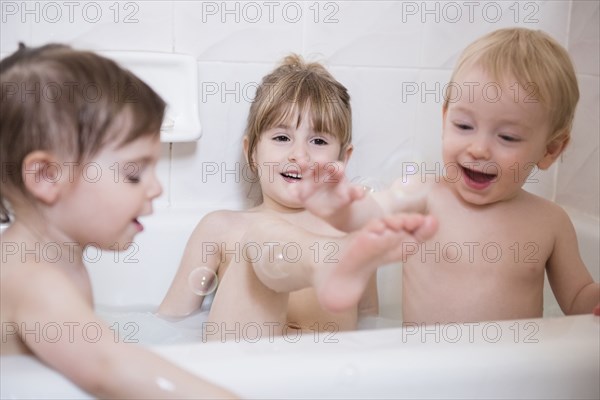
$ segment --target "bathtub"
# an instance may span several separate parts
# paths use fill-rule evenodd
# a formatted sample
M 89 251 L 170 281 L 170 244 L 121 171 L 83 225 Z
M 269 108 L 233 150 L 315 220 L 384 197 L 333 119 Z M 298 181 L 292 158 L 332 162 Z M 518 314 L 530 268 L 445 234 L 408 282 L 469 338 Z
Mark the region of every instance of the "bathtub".
M 562 317 L 548 286 L 545 298 L 545 315 L 543 319 L 489 322 L 476 324 L 453 324 L 430 327 L 411 326 L 393 327 L 386 326 L 387 319 L 376 320 L 375 324 L 389 329 L 371 329 L 348 332 L 309 333 L 279 337 L 264 336 L 258 341 L 253 333 L 238 342 L 201 342 L 145 346 L 175 363 L 248 398 L 574 398 L 600 399 L 600 318 L 589 315 Z M 189 234 L 205 211 L 162 209 L 144 221 L 146 230 L 139 235 L 134 246 L 122 253 L 88 253 L 86 257 L 93 285 L 96 305 L 109 308 L 153 309 L 159 304 L 175 272 Z M 90 398 L 59 374 L 28 356 L 1 356 L 0 398 Z M 599 223 L 572 213 L 584 259 L 596 281 L 600 279 L 599 242 Z M 378 275 L 382 317 L 399 318 L 401 267 L 393 265 L 381 268 Z

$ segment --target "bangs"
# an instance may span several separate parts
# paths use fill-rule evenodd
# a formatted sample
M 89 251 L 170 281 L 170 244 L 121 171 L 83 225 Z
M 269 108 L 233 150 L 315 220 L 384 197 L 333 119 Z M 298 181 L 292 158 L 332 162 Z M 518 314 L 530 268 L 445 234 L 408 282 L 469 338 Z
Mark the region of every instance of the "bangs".
M 297 129 L 303 121 L 303 117 L 308 114 L 310 126 L 316 132 L 329 135 L 340 140 L 342 147 L 347 146 L 351 141 L 351 127 L 348 122 L 351 118 L 348 105 L 332 91 L 329 84 L 325 84 L 305 75 L 291 77 L 288 82 L 283 82 L 271 89 L 267 95 L 268 99 L 264 104 L 263 114 L 256 120 L 261 122 L 257 128 L 257 132 L 262 132 L 278 126 L 289 126 Z M 282 88 L 289 88 L 283 91 Z

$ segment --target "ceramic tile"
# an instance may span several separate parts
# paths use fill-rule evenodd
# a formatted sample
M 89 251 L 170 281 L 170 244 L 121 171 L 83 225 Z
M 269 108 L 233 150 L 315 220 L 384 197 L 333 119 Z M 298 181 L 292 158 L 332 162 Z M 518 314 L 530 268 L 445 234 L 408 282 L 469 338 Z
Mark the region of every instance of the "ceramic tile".
M 596 1 L 574 1 L 572 8 L 568 48 L 578 73 L 583 74 L 589 74 L 597 76 L 600 74 L 600 53 L 598 49 L 600 48 L 600 3 Z
M 389 68 L 353 68 L 331 67 L 332 74 L 350 91 L 353 111 L 353 134 L 354 152 L 348 166 L 348 176 L 376 189 L 388 185 L 401 174 L 402 163 L 411 160 L 413 149 L 413 143 L 416 129 L 414 117 L 417 105 L 415 100 L 403 92 L 406 82 L 413 82 L 417 74 L 417 70 L 404 70 Z
M 19 3 L 15 2 L 2 2 L 0 5 L 2 12 L 0 27 L 0 53 L 6 54 L 17 50 L 19 42 L 23 42 L 27 45 L 30 45 L 31 39 L 31 28 L 34 17 L 29 17 L 30 21 L 28 21 L 27 15 L 22 15 L 22 9 Z
M 193 2 L 175 2 L 174 7 L 174 23 L 175 51 L 195 55 L 200 61 L 239 62 L 264 62 L 271 63 L 282 58 L 289 53 L 302 51 L 302 40 L 303 14 L 303 3 L 286 1 L 282 2 L 255 2 L 233 1 L 222 2 L 206 1 L 197 1 Z
M 33 24 L 32 35 L 32 41 L 37 45 L 51 42 L 62 42 L 81 48 L 96 50 L 146 50 L 172 52 L 172 3 L 165 1 L 105 2 L 79 1 L 77 2 L 51 2 L 57 5 L 57 13 L 44 17 L 43 11 L 41 20 Z
M 599 158 L 600 136 L 600 81 L 598 77 L 579 76 L 581 96 L 573 128 L 571 142 L 565 152 L 559 164 L 557 186 L 557 202 L 570 208 L 574 208 L 597 217 L 600 213 L 600 186 L 599 177 L 600 165 Z
M 421 58 L 423 34 L 423 25 L 418 21 L 403 21 L 403 2 L 375 1 L 342 1 L 325 3 L 332 6 L 325 10 L 325 5 L 321 4 L 320 8 L 322 12 L 319 18 L 308 22 L 306 28 L 306 52 L 320 54 L 327 58 L 332 65 L 357 66 L 383 66 L 413 68 L 421 65 Z M 325 11 L 335 20 L 325 23 Z
M 569 5 L 569 1 L 517 2 L 503 2 L 489 1 L 467 2 L 450 2 L 432 1 L 415 6 L 416 10 L 412 11 L 410 18 L 420 18 L 424 26 L 423 57 L 422 66 L 430 68 L 453 68 L 460 54 L 465 47 L 479 37 L 497 29 L 517 26 L 532 29 L 540 29 L 548 33 L 562 44 L 566 45 Z
M 248 200 L 246 196 L 251 184 L 252 179 L 243 161 L 242 148 L 242 139 L 250 103 L 253 99 L 255 90 L 263 75 L 272 69 L 274 65 L 264 65 L 244 64 L 244 68 L 240 68 L 240 64 L 230 63 L 199 63 L 200 77 L 200 117 L 203 128 L 203 136 L 197 143 L 181 144 L 173 144 L 171 199 L 173 205 L 197 204 L 207 204 L 207 207 L 238 207 Z
M 410 93 L 418 99 L 418 103 L 416 119 L 416 124 L 418 131 L 415 140 L 415 162 L 420 163 L 426 163 L 420 169 L 424 171 L 441 171 L 442 153 L 442 112 L 444 91 L 450 78 L 451 70 L 421 70 L 416 80 L 410 88 Z

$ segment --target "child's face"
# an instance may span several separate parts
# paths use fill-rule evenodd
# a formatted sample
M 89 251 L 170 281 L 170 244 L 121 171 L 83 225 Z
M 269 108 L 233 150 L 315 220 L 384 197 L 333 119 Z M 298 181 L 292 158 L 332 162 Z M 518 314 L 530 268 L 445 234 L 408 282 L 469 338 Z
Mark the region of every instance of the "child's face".
M 301 125 L 296 130 L 295 121 L 268 130 L 262 133 L 255 149 L 253 160 L 257 165 L 257 170 L 263 195 L 264 203 L 272 206 L 296 209 L 302 208 L 301 204 L 296 197 L 290 194 L 288 188 L 297 182 L 310 171 L 315 171 L 317 164 L 322 165 L 340 160 L 341 142 L 334 135 L 316 132 L 313 130 L 310 118 L 310 109 L 303 115 Z M 341 160 L 346 163 L 351 153 L 350 145 L 342 155 Z
M 138 218 L 152 213 L 152 200 L 162 194 L 162 188 L 156 177 L 156 165 L 160 155 L 160 142 L 157 135 L 143 137 L 119 148 L 109 145 L 100 151 L 94 159 L 84 165 L 83 171 L 70 183 L 60 204 L 59 214 L 64 216 L 62 224 L 66 234 L 82 245 L 94 243 L 101 248 L 116 250 L 122 250 L 128 247 L 136 234 L 142 231 L 143 227 Z
M 458 76 L 456 81 L 461 90 L 454 88 L 449 105 L 443 116 L 443 157 L 447 179 L 466 202 L 479 205 L 488 204 L 509 199 L 516 196 L 534 167 L 547 168 L 553 160 L 548 159 L 547 147 L 550 134 L 549 118 L 539 101 L 530 97 L 531 91 L 517 85 L 514 79 L 509 79 L 504 82 L 496 82 L 480 68 L 471 68 Z

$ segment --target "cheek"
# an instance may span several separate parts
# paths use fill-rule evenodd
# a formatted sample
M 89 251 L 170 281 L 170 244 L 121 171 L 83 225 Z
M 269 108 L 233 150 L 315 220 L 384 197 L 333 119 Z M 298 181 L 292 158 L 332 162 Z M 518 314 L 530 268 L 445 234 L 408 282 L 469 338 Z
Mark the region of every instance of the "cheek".
M 452 154 L 456 152 L 457 150 L 457 141 L 453 139 L 451 135 L 446 134 L 442 136 L 442 153 L 446 155 Z
M 311 157 L 316 161 L 336 161 L 340 160 L 340 154 L 343 159 L 343 154 L 341 154 L 341 146 L 337 145 L 338 146 L 334 146 L 316 147 L 312 152 Z

